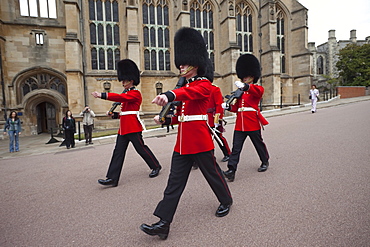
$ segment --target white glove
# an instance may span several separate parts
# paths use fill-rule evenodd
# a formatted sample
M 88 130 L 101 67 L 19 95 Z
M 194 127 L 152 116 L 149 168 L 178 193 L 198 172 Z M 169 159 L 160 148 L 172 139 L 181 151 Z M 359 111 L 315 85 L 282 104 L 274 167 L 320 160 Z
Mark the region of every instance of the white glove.
M 245 83 L 244 83 L 240 81 L 235 81 L 235 85 L 239 88 L 244 88 L 245 87 Z
M 216 123 L 214 124 L 217 129 L 220 125 L 221 124 Z
M 229 107 L 226 102 L 225 102 L 221 104 L 221 107 L 224 109 L 228 109 Z

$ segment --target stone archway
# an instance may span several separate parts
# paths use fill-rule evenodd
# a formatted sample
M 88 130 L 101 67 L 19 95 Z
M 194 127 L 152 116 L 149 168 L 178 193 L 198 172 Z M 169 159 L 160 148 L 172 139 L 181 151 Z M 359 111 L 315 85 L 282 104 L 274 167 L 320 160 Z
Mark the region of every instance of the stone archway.
M 14 93 L 16 98 L 17 108 L 23 110 L 22 122 L 23 122 L 22 128 L 26 134 L 38 134 L 44 132 L 50 132 L 51 128 L 56 129 L 60 123 L 65 111 L 68 107 L 68 100 L 66 76 L 62 73 L 51 68 L 39 66 L 29 68 L 18 73 L 14 78 L 11 85 L 16 89 Z
M 68 109 L 68 104 L 63 95 L 59 93 L 54 90 L 44 89 L 38 89 L 40 90 L 35 90 L 29 93 L 23 98 L 22 103 L 25 112 L 24 117 L 25 126 L 29 126 L 29 131 L 33 134 L 39 134 L 45 132 L 49 133 L 52 128 L 54 133 L 59 125 L 66 109 Z

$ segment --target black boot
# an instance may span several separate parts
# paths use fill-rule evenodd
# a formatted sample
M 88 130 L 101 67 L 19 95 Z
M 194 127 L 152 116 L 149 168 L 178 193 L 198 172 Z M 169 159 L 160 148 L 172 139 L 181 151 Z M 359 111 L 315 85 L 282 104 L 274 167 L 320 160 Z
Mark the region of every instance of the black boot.
M 160 221 L 151 225 L 143 224 L 140 227 L 141 230 L 147 234 L 153 236 L 157 235 L 163 240 L 167 239 L 169 233 L 170 227 L 170 222 L 164 220 L 160 220 Z
M 118 181 L 108 178 L 106 179 L 100 179 L 99 178 L 98 183 L 102 185 L 109 186 L 109 185 L 113 187 L 117 187 L 118 185 Z
M 222 217 L 227 215 L 229 213 L 230 209 L 231 206 L 233 202 L 231 200 L 231 202 L 224 204 L 220 204 L 220 205 L 216 211 L 215 215 L 218 217 Z
M 229 182 L 233 182 L 235 178 L 235 170 L 228 169 L 227 171 L 223 171 L 224 176 L 228 179 Z
M 158 168 L 152 169 L 151 173 L 149 175 L 150 178 L 153 178 L 159 175 L 159 173 L 162 167 L 161 166 Z
M 263 162 L 259 168 L 258 167 L 258 172 L 263 172 L 267 170 L 269 165 L 269 162 L 264 162 L 264 164 Z
M 227 155 L 225 155 L 221 161 L 223 162 L 227 162 L 229 160 L 229 156 Z

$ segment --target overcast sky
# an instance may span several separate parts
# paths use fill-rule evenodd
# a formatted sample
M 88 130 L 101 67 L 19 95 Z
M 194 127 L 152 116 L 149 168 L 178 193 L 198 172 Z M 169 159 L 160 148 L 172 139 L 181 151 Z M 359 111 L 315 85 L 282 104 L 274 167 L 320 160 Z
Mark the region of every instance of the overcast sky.
M 352 29 L 356 29 L 356 34 L 357 40 L 365 40 L 366 37 L 370 36 L 370 0 L 352 0 L 348 1 L 342 0 L 297 0 L 308 9 L 308 42 L 315 42 L 316 47 L 317 46 L 328 41 L 328 31 L 332 29 L 336 30 L 335 35 L 337 40 L 348 40 L 350 37 L 350 32 Z

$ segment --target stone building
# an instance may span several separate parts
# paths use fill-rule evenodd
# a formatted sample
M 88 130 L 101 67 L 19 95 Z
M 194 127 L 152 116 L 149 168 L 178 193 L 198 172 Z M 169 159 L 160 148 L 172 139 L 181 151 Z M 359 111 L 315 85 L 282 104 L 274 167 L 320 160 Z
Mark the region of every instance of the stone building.
M 151 100 L 159 93 L 173 88 L 178 80 L 178 71 L 174 65 L 173 40 L 176 30 L 184 26 L 194 27 L 202 33 L 208 46 L 209 54 L 214 66 L 215 74 L 214 83 L 220 87 L 225 96 L 235 89 L 233 82 L 237 79 L 235 69 L 236 61 L 241 54 L 252 53 L 260 60 L 262 67 L 262 77 L 259 83 L 266 87 L 262 105 L 275 107 L 298 103 L 298 95 L 307 94 L 311 83 L 311 55 L 307 46 L 307 9 L 296 0 L 115 0 L 9 0 L 0 2 L 1 119 L 12 110 L 20 111 L 25 134 L 46 132 L 60 124 L 66 110 L 70 109 L 76 117 L 86 103 L 100 116 L 96 120 L 96 126 L 103 128 L 113 123 L 103 116 L 111 106 L 112 102 L 95 99 L 89 94 L 94 91 L 103 91 L 122 92 L 122 87 L 116 77 L 116 62 L 121 59 L 130 58 L 138 64 L 142 77 L 139 87 L 143 96 L 141 112 L 144 118 L 159 112 L 161 107 L 151 104 Z
M 366 37 L 365 40 L 357 40 L 356 34 L 356 30 L 351 30 L 349 40 L 341 40 L 337 41 L 335 34 L 335 30 L 328 30 L 328 41 L 316 47 L 314 42 L 308 43 L 309 50 L 313 55 L 312 60 L 313 80 L 313 84 L 316 84 L 319 90 L 323 92 L 333 90 L 329 84 L 327 83 L 328 77 L 333 78 L 339 78 L 339 72 L 337 69 L 336 64 L 339 58 L 339 51 L 349 44 L 356 44 L 361 45 L 366 44 L 370 44 L 370 36 Z

